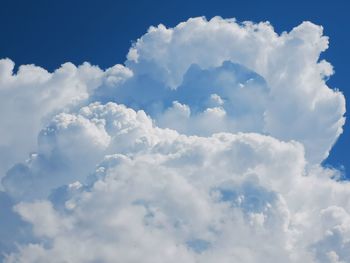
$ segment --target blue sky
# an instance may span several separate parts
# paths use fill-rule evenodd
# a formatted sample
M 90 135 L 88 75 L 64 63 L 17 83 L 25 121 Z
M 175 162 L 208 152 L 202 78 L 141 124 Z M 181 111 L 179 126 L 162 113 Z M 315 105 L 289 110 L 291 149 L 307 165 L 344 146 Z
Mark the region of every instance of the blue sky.
M 219 15 L 225 18 L 235 17 L 239 21 L 251 20 L 255 22 L 264 21 L 270 21 L 277 32 L 288 31 L 306 19 L 324 27 L 324 34 L 330 37 L 330 47 L 322 56 L 334 66 L 336 74 L 332 76 L 328 83 L 331 87 L 340 89 L 344 93 L 346 98 L 350 96 L 350 88 L 348 82 L 349 71 L 348 62 L 350 58 L 350 30 L 348 26 L 350 6 L 349 2 L 340 0 L 330 2 L 310 1 L 187 1 L 180 0 L 176 1 L 110 1 L 106 0 L 98 1 L 45 1 L 41 0 L 31 1 L 13 1 L 1 0 L 0 21 L 3 39 L 0 43 L 0 57 L 8 57 L 15 61 L 17 66 L 23 64 L 35 64 L 49 70 L 53 70 L 63 63 L 69 61 L 78 64 L 86 61 L 104 68 L 125 61 L 126 55 L 131 43 L 141 36 L 150 25 L 157 25 L 161 22 L 167 26 L 174 26 L 179 22 L 195 16 L 205 16 L 209 18 Z M 346 123 L 344 132 L 333 149 L 326 163 L 338 167 L 342 165 L 350 167 L 350 162 L 348 158 L 350 143 L 350 124 Z

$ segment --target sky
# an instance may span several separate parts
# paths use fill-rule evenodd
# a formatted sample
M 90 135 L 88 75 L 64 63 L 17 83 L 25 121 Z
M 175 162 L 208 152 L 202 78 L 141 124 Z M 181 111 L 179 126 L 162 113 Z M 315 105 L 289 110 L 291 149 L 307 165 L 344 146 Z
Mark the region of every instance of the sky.
M 195 16 L 205 16 L 209 18 L 217 15 L 227 18 L 235 17 L 239 21 L 270 21 L 277 32 L 287 31 L 305 20 L 324 26 L 325 35 L 330 36 L 330 48 L 321 56 L 333 64 L 336 74 L 331 77 L 328 83 L 331 87 L 339 89 L 347 96 L 350 92 L 347 78 L 349 71 L 347 64 L 350 58 L 350 29 L 345 26 L 348 22 L 349 3 L 345 0 L 337 0 L 332 2 L 306 1 L 255 1 L 202 1 L 160 1 L 156 0 L 146 1 L 113 1 L 109 0 L 95 1 L 47 1 L 43 0 L 29 1 L 13 1 L 1 0 L 0 20 L 2 35 L 7 38 L 0 42 L 0 57 L 7 57 L 12 59 L 16 62 L 16 66 L 23 64 L 34 64 L 52 71 L 63 63 L 69 61 L 78 64 L 88 61 L 103 68 L 125 61 L 125 56 L 132 42 L 136 41 L 150 25 L 157 25 L 161 23 L 167 26 L 174 26 L 180 22 Z M 346 123 L 344 135 L 340 137 L 326 163 L 336 167 L 349 166 L 348 151 L 350 144 L 350 129 Z
M 1 1 L 0 18 L 2 37 L 0 44 L 0 208 L 0 261 L 6 263 L 158 262 L 191 263 L 234 262 L 341 263 L 350 262 L 350 191 L 348 150 L 350 133 L 346 119 L 346 103 L 350 90 L 348 86 L 349 30 L 346 26 L 349 7 L 345 0 L 325 5 L 316 1 L 214 1 L 176 1 L 172 2 L 156 1 Z

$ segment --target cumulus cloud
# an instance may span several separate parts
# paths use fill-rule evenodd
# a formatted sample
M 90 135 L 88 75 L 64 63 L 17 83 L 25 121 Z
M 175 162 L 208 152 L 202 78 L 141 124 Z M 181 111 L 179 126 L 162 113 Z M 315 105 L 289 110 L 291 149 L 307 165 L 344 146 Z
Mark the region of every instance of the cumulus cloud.
M 87 64 L 77 67 L 70 63 L 67 63 L 53 73 L 49 73 L 45 69 L 31 65 L 20 66 L 16 74 L 13 73 L 14 63 L 8 59 L 2 59 L 0 62 L 0 89 L 1 99 L 0 108 L 2 124 L 0 128 L 1 177 L 14 162 L 18 162 L 26 158 L 29 151 L 35 151 L 36 139 L 38 133 L 45 122 L 44 118 L 57 111 L 88 98 L 88 90 L 94 86 L 94 79 L 96 74 L 102 74 L 99 70 Z
M 328 48 L 328 38 L 322 35 L 322 27 L 306 21 L 289 32 L 277 34 L 269 23 L 237 22 L 233 19 L 216 17 L 208 21 L 204 18 L 193 18 L 170 29 L 162 25 L 152 27 L 130 49 L 125 64 L 103 70 L 86 63 L 78 67 L 68 63 L 52 73 L 34 66 L 22 66 L 16 74 L 12 73 L 14 63 L 7 59 L 0 62 L 1 88 L 5 122 L 13 125 L 0 131 L 7 136 L 2 141 L 1 161 L 6 165 L 6 175 L 2 176 L 1 208 L 4 223 L 0 227 L 0 249 L 5 263 L 84 262 L 262 262 L 346 262 L 350 260 L 350 186 L 348 182 L 337 180 L 340 172 L 320 165 L 340 134 L 344 123 L 345 101 L 343 94 L 326 86 L 326 80 L 334 71 L 328 62 L 319 60 L 320 53 Z
M 14 62 L 9 59 L 0 59 L 0 96 L 1 98 L 0 109 L 2 124 L 0 127 L 0 179 L 15 162 L 19 162 L 26 158 L 29 152 L 38 150 L 36 148 L 37 136 L 41 129 L 45 127 L 53 116 L 59 112 L 63 112 L 84 105 L 92 93 L 94 89 L 102 85 L 112 85 L 123 81 L 123 79 L 132 74 L 130 70 L 121 65 L 117 65 L 104 71 L 95 66 L 85 63 L 77 67 L 71 63 L 66 63 L 51 73 L 40 67 L 33 65 L 23 65 L 19 67 L 18 71 L 14 73 Z
M 331 147 L 341 133 L 344 122 L 345 100 L 341 93 L 328 88 L 325 81 L 333 72 L 332 66 L 326 61 L 319 61 L 319 54 L 328 47 L 328 38 L 322 35 L 322 28 L 306 21 L 288 33 L 276 34 L 269 23 L 254 24 L 250 22 L 239 24 L 233 20 L 225 20 L 217 17 L 208 21 L 203 18 L 193 18 L 172 28 L 167 28 L 162 25 L 150 28 L 147 33 L 139 39 L 130 50 L 126 64 L 134 73 L 134 78 L 114 92 L 115 101 L 126 104 L 134 108 L 144 109 L 156 119 L 160 118 L 159 126 L 163 124 L 163 112 L 172 111 L 172 102 L 177 101 L 188 106 L 190 110 L 190 124 L 179 127 L 172 126 L 187 134 L 206 134 L 224 130 L 232 132 L 245 131 L 265 133 L 282 140 L 298 140 L 304 144 L 309 162 L 318 163 L 326 158 Z M 228 116 L 227 120 L 222 120 L 216 130 L 209 126 L 197 128 L 199 122 L 205 122 L 205 115 L 212 107 L 220 107 L 222 113 L 218 119 Z M 213 95 L 220 96 L 222 103 L 216 106 L 211 100 Z M 166 123 L 173 122 L 170 118 Z M 108 95 L 107 100 L 112 98 Z

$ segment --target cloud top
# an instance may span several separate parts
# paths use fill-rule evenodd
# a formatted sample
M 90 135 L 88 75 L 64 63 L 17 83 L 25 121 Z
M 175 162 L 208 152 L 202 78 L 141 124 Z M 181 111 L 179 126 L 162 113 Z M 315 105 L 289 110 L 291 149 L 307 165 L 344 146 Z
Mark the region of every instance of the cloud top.
M 328 38 L 322 35 L 323 28 L 308 22 L 303 23 L 288 33 L 276 34 L 269 23 L 254 24 L 250 22 L 238 23 L 234 20 L 226 20 L 216 16 L 210 20 L 201 17 L 191 19 L 178 25 L 174 28 L 167 28 L 162 25 L 151 27 L 145 35 L 138 39 L 129 52 L 126 64 L 133 72 L 133 77 L 118 89 L 107 95 L 107 101 L 114 97 L 115 101 L 137 109 L 143 109 L 155 119 L 161 127 L 169 127 L 187 134 L 206 135 L 221 131 L 238 132 L 257 132 L 267 134 L 282 140 L 297 140 L 304 144 L 308 160 L 313 163 L 319 163 L 327 157 L 330 149 L 342 131 L 344 123 L 345 103 L 344 97 L 340 92 L 330 89 L 324 81 L 333 74 L 332 66 L 324 60 L 319 61 L 320 53 L 328 48 Z M 215 125 L 202 124 L 213 121 Z M 103 100 L 103 96 L 97 97 Z

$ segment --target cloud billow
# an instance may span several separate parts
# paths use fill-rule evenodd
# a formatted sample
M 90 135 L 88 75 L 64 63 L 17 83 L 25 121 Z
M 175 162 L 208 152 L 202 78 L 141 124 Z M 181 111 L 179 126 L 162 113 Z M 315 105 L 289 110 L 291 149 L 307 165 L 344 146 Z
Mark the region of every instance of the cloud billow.
M 0 88 L 2 113 L 8 128 L 0 129 L 0 161 L 3 165 L 0 208 L 5 215 L 5 224 L 0 225 L 0 248 L 5 263 L 24 262 L 225 262 L 348 262 L 350 258 L 350 186 L 348 182 L 334 180 L 341 172 L 321 165 L 340 134 L 345 121 L 345 99 L 342 93 L 327 86 L 326 79 L 333 74 L 332 65 L 318 57 L 328 46 L 328 38 L 322 35 L 322 27 L 306 21 L 289 32 L 277 34 L 269 23 L 238 22 L 217 17 L 210 20 L 200 17 L 190 19 L 170 29 L 162 25 L 152 27 L 130 47 L 126 62 L 104 70 L 86 63 L 78 67 L 68 62 L 52 73 L 33 65 L 21 66 L 17 73 L 13 74 L 13 62 L 8 59 L 0 60 Z

